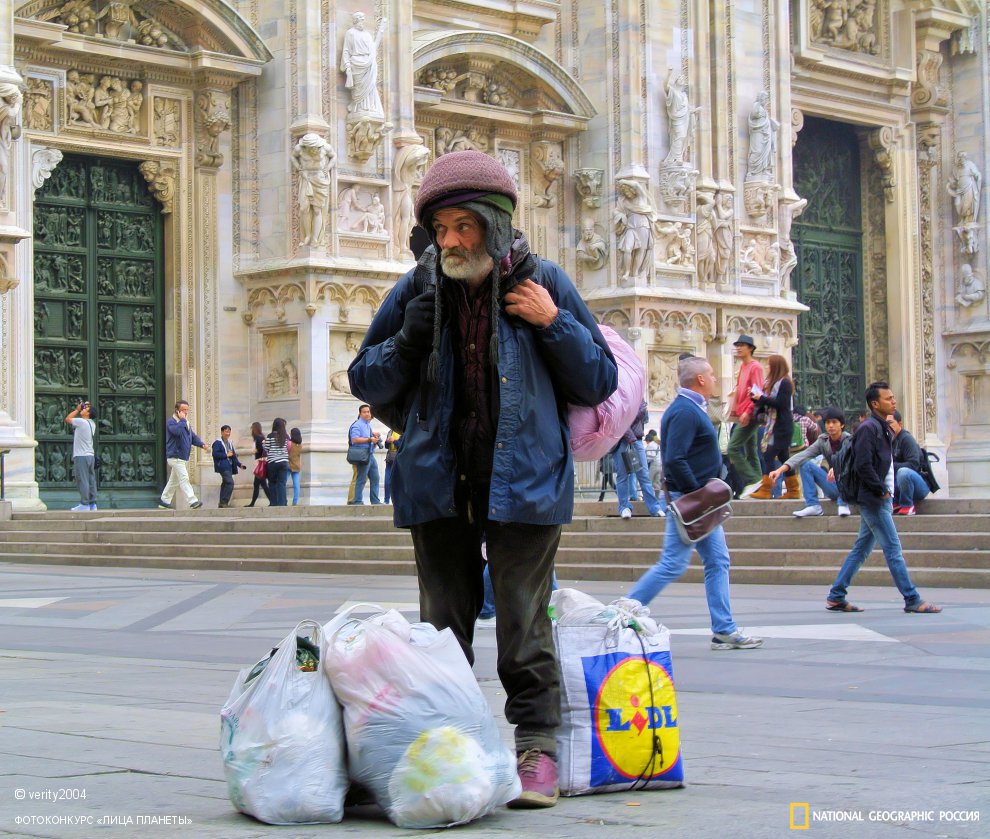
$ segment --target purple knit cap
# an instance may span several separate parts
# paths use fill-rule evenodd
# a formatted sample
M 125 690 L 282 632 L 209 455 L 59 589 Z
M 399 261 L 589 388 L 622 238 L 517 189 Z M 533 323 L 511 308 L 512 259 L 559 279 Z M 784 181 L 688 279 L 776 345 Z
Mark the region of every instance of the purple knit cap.
M 517 202 L 517 192 L 515 183 L 509 173 L 501 163 L 488 155 L 476 150 L 466 150 L 446 154 L 438 158 L 425 174 L 415 204 L 415 216 L 420 225 L 427 227 L 426 216 L 441 208 L 437 203 L 444 202 L 441 206 L 455 206 L 472 199 L 463 197 L 463 193 L 474 193 L 478 196 L 494 193 L 502 194 L 508 197 L 514 208 Z M 456 204 L 445 203 L 444 199 L 451 193 L 462 193 Z

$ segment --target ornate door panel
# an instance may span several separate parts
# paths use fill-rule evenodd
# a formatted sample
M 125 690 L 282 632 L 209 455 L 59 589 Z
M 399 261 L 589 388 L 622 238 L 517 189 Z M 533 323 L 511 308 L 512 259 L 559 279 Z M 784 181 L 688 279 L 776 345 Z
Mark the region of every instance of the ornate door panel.
M 841 406 L 850 420 L 862 410 L 865 385 L 865 362 L 862 235 L 858 141 L 851 127 L 808 117 L 794 149 L 794 183 L 797 194 L 809 200 L 805 210 L 794 222 L 792 233 L 798 264 L 794 273 L 797 298 L 811 309 L 799 318 L 799 343 L 793 355 L 797 405 L 819 409 L 827 405 Z
M 158 207 L 135 163 L 66 156 L 36 196 L 34 219 L 35 330 L 36 475 L 44 502 L 57 508 L 77 501 L 71 470 L 72 434 L 64 418 L 81 396 L 89 398 L 97 408 L 100 503 L 116 506 L 138 506 L 154 501 L 163 480 L 163 341 L 162 223 Z

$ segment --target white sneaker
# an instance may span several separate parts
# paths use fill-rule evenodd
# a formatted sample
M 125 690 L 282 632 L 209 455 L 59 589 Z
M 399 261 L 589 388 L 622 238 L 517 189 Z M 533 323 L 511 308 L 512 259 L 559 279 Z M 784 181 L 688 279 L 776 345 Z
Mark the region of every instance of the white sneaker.
M 89 511 L 90 509 L 89 504 L 80 504 L 71 508 L 70 511 L 75 512 L 80 512 Z
M 741 499 L 747 498 L 755 492 L 762 486 L 763 480 L 761 479 L 744 487 L 744 489 L 740 492 L 739 497 Z
M 843 517 L 847 517 L 851 515 L 851 511 L 848 505 L 844 504 L 839 504 L 837 508 L 837 512 L 838 516 Z
M 488 618 L 478 618 L 476 621 L 476 627 L 480 629 L 494 629 L 496 625 L 496 617 Z
M 632 518 L 632 513 L 631 509 L 627 508 L 623 508 L 620 513 L 620 517 L 623 519 L 628 519 Z
M 809 505 L 793 513 L 794 516 L 799 518 L 808 517 L 815 517 L 822 516 L 824 513 L 823 508 L 818 503 L 813 505 Z

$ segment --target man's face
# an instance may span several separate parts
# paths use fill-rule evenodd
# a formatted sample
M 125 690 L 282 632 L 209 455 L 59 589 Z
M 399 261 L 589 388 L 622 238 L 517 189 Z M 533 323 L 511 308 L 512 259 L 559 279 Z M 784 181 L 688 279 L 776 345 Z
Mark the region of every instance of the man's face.
M 179 418 L 184 420 L 187 416 L 189 411 L 189 407 L 186 403 L 179 406 L 179 407 L 176 413 Z
M 231 434 L 231 429 L 228 428 L 221 431 L 221 436 L 222 440 L 226 442 L 230 438 Z
M 372 420 L 372 413 L 369 407 L 366 406 L 360 409 L 359 415 L 361 419 L 368 421 Z
M 891 390 L 887 389 L 880 389 L 878 398 L 871 403 L 871 408 L 882 416 L 886 417 L 891 415 L 896 408 L 896 400 Z
M 461 280 L 483 280 L 493 269 L 493 260 L 484 249 L 485 229 L 480 220 L 469 211 L 458 208 L 447 208 L 439 211 L 433 217 L 432 224 L 438 246 L 441 250 L 441 263 L 444 273 L 451 278 Z
M 886 417 L 886 422 L 895 437 L 902 431 L 903 427 L 902 423 L 899 423 L 892 414 Z
M 87 419 L 90 417 L 91 407 L 90 403 L 87 402 L 83 404 L 80 412 L 80 416 L 85 419 Z
M 698 386 L 697 390 L 706 400 L 713 397 L 716 389 L 717 381 L 714 375 L 713 369 L 710 364 L 705 366 L 705 371 L 697 377 Z
M 831 440 L 836 441 L 840 439 L 843 427 L 841 423 L 838 419 L 829 419 L 825 421 L 825 429 L 828 436 Z
M 750 359 L 752 355 L 752 349 L 748 344 L 738 343 L 734 345 L 736 358 L 737 357 L 745 361 Z

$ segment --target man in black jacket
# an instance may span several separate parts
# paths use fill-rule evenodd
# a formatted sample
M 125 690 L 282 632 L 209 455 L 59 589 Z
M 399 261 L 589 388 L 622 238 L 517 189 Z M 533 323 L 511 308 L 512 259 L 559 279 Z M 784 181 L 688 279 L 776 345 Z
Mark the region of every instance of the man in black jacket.
M 916 512 L 916 503 L 924 499 L 930 492 L 929 486 L 921 474 L 925 457 L 920 446 L 911 433 L 904 429 L 900 412 L 895 410 L 886 420 L 894 436 L 892 448 L 892 452 L 895 474 L 895 490 L 893 510 L 894 515 L 914 516 Z
M 853 456 L 852 467 L 858 478 L 859 488 L 856 500 L 860 507 L 861 523 L 857 539 L 845 560 L 827 598 L 826 608 L 831 611 L 858 612 L 863 611 L 846 600 L 847 588 L 879 540 L 892 577 L 905 602 L 904 611 L 915 613 L 939 613 L 941 608 L 922 599 L 910 579 L 892 514 L 892 497 L 894 490 L 894 468 L 892 452 L 893 434 L 886 417 L 894 415 L 896 400 L 887 382 L 873 382 L 866 390 L 865 399 L 871 413 L 857 428 L 853 438 Z
M 230 441 L 231 429 L 230 425 L 222 425 L 221 430 L 221 437 L 212 444 L 212 450 L 215 472 L 221 475 L 221 484 L 218 508 L 228 508 L 234 487 L 234 475 L 239 471 L 248 468 L 239 461 L 233 445 Z

